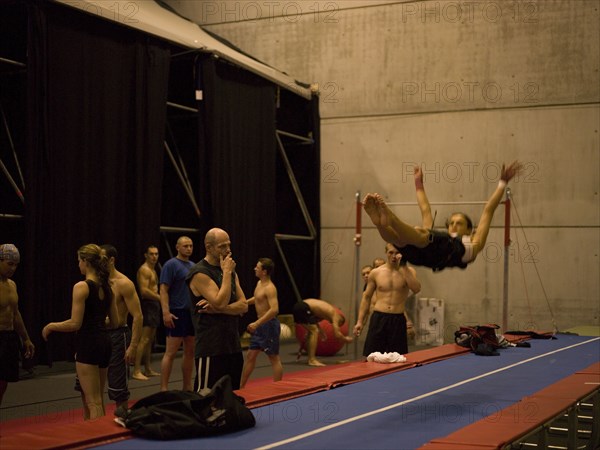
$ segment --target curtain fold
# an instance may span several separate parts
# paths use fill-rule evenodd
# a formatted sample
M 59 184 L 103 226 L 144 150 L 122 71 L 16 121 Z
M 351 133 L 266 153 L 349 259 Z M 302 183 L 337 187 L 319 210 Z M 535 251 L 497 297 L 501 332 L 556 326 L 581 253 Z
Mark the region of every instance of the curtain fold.
M 149 243 L 157 243 L 159 238 L 164 136 L 170 53 L 167 45 L 142 34 L 60 5 L 36 3 L 29 9 L 28 64 L 28 85 L 29 131 L 26 162 L 27 185 L 26 226 L 27 244 L 22 264 L 32 282 L 26 286 L 23 305 L 33 319 L 30 333 L 36 338 L 46 322 L 70 318 L 72 285 L 82 277 L 78 270 L 76 252 L 81 245 L 91 242 L 114 244 L 119 252 L 117 267 L 134 281 L 137 268 L 143 261 L 143 249 Z M 51 336 L 52 355 L 44 355 L 43 348 L 41 358 L 60 360 L 73 358 L 69 336 Z
M 275 258 L 274 234 L 275 230 L 275 175 L 276 141 L 275 137 L 276 89 L 272 83 L 242 69 L 208 56 L 198 59 L 203 87 L 204 97 L 201 107 L 200 181 L 199 189 L 204 220 L 202 224 L 203 233 L 212 227 L 223 228 L 229 233 L 237 272 L 244 292 L 248 298 L 252 296 L 256 281 L 253 270 L 259 257 Z

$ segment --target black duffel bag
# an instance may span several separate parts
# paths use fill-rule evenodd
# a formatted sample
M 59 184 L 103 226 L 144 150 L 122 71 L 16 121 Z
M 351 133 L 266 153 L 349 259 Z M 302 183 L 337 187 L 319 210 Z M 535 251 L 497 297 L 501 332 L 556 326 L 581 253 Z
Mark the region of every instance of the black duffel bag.
M 117 422 L 139 436 L 152 439 L 168 440 L 217 435 L 252 427 L 256 424 L 252 413 L 245 405 L 244 399 L 233 392 L 229 375 L 225 375 L 216 383 L 208 394 L 204 395 L 195 392 L 177 391 L 173 390 L 155 393 L 139 400 L 128 410 L 119 410 L 115 412 Z

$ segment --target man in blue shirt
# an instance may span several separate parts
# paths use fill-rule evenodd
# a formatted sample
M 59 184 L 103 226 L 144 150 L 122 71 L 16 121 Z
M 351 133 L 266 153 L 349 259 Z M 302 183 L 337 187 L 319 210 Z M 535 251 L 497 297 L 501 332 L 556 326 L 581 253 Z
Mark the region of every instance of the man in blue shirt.
M 163 315 L 163 320 L 166 330 L 166 348 L 161 364 L 161 391 L 168 391 L 168 385 L 174 359 L 179 349 L 183 343 L 183 357 L 182 364 L 183 386 L 182 391 L 193 391 L 192 375 L 194 364 L 194 353 L 195 335 L 191 317 L 189 291 L 185 280 L 190 269 L 194 266 L 194 262 L 189 259 L 193 251 L 193 242 L 188 236 L 181 236 L 176 243 L 177 256 L 172 258 L 165 263 L 160 274 L 160 298 Z

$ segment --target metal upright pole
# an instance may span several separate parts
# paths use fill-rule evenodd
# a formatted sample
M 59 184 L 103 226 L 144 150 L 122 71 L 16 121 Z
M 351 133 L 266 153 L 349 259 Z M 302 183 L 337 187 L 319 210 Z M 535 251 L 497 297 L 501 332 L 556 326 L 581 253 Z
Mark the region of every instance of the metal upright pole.
M 511 225 L 510 221 L 511 207 L 511 192 L 510 188 L 507 188 L 505 193 L 506 197 L 504 204 L 505 210 L 504 243 L 504 266 L 503 289 L 503 303 L 502 326 L 502 333 L 506 333 L 508 329 L 508 294 L 509 276 L 510 242 L 510 229 Z
M 354 243 L 355 245 L 355 272 L 354 276 L 355 280 L 355 291 L 354 314 L 354 321 L 351 323 L 356 323 L 361 299 L 360 292 L 361 277 L 360 274 L 360 251 L 362 235 L 361 236 L 362 228 L 361 222 L 362 212 L 362 207 L 360 191 L 357 191 L 355 195 L 356 201 L 356 219 Z M 358 359 L 358 340 L 354 338 L 354 360 Z M 351 328 L 349 332 L 352 332 Z

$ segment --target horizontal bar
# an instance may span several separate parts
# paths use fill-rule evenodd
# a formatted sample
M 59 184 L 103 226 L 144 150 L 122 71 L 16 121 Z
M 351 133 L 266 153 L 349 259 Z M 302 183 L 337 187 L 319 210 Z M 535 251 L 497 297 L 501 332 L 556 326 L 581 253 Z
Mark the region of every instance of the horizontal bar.
M 483 205 L 487 204 L 487 201 L 466 201 L 462 202 L 429 202 L 430 205 Z M 389 206 L 418 206 L 418 202 L 385 202 Z M 505 202 L 500 202 L 503 203 Z
M 190 233 L 200 232 L 200 230 L 198 229 L 193 228 L 173 227 L 165 226 L 161 226 L 160 229 L 161 232 L 173 232 L 171 233 L 180 232 L 192 232 Z
M 27 67 L 25 63 L 23 63 L 9 59 L 0 57 L 0 62 L 9 64 L 24 68 Z
M 0 219 L 13 219 L 20 220 L 24 218 L 24 216 L 20 215 L 8 214 L 0 213 Z
M 167 102 L 167 106 L 191 112 L 193 112 L 197 113 L 198 111 L 198 109 L 178 104 L 171 102 Z
M 283 234 L 275 234 L 275 239 L 280 240 L 314 240 L 314 237 L 308 236 L 295 235 Z

